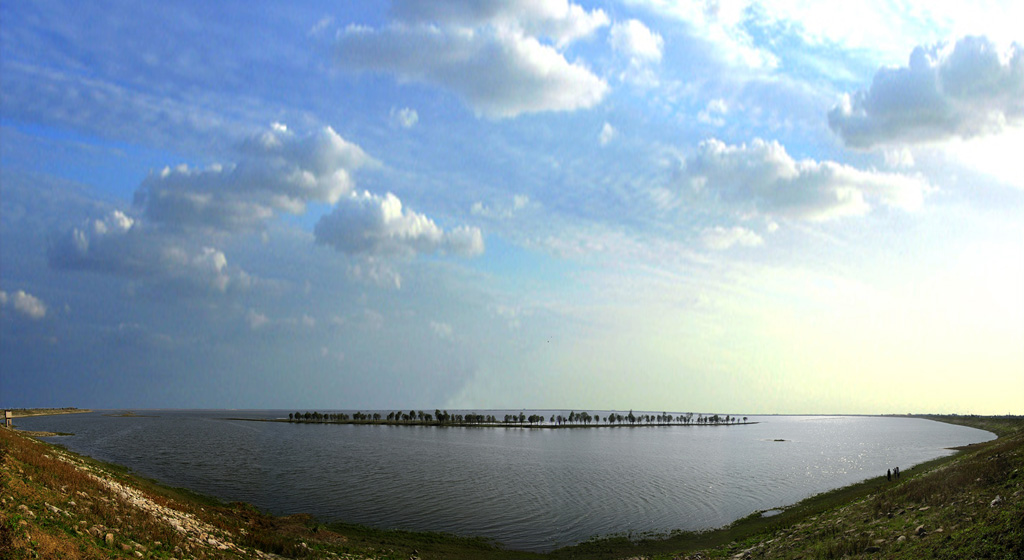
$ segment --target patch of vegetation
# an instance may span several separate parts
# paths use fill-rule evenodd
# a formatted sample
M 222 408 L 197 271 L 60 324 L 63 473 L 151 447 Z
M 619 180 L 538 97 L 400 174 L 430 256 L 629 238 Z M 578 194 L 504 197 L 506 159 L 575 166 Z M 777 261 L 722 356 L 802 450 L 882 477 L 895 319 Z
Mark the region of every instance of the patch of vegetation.
M 736 417 L 716 414 L 710 415 L 688 413 L 677 415 L 667 414 L 635 414 L 631 409 L 627 415 L 611 413 L 605 416 L 584 411 L 578 413 L 573 411 L 567 416 L 552 414 L 550 418 L 537 414 L 507 414 L 500 419 L 493 415 L 475 414 L 455 414 L 435 409 L 433 414 L 419 410 L 389 412 L 385 417 L 382 413 L 322 413 L 315 411 L 289 413 L 287 419 L 230 418 L 229 420 L 300 423 L 305 424 L 346 424 L 403 426 L 472 427 L 507 427 L 542 429 L 640 427 L 683 425 L 690 426 L 717 426 L 754 424 L 758 422 L 748 422 L 748 417 Z

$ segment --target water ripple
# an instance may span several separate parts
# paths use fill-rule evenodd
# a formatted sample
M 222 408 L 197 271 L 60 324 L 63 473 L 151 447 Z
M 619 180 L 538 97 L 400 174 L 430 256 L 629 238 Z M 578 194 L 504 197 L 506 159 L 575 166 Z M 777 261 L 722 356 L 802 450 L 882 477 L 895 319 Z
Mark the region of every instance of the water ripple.
M 440 531 L 493 538 L 512 548 L 541 551 L 610 533 L 705 529 L 720 526 L 753 512 L 789 504 L 811 495 L 881 474 L 896 464 L 903 468 L 950 452 L 944 448 L 991 439 L 991 434 L 967 428 L 905 418 L 767 417 L 750 426 L 530 431 L 519 429 L 457 429 L 252 423 L 220 420 L 216 412 L 162 412 L 159 418 L 110 418 L 98 414 L 29 418 L 18 421 L 24 428 L 77 433 L 60 441 L 75 451 L 129 466 L 146 476 L 228 500 L 243 500 L 276 514 L 310 513 L 325 521 L 338 520 L 384 527 Z M 287 416 L 287 412 L 262 412 L 262 417 Z

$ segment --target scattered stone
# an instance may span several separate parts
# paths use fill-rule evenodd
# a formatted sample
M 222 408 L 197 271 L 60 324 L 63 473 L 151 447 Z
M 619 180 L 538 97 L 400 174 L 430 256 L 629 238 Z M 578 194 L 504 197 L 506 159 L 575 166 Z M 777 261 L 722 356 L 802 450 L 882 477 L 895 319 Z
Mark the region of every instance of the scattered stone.
M 132 550 L 132 548 L 129 544 L 125 543 L 122 543 L 120 546 L 123 551 L 127 552 Z
M 997 495 L 990 503 L 990 507 L 996 507 L 1002 504 L 1003 500 L 1001 496 Z
M 906 536 L 902 535 L 901 535 L 895 540 L 898 542 L 905 542 L 906 540 Z
M 930 509 L 930 506 L 923 506 L 925 507 L 921 507 L 918 511 L 922 512 L 926 511 Z
M 924 525 L 919 525 L 915 530 L 915 535 L 919 537 L 923 537 L 927 535 L 927 533 Z
M 104 538 L 105 542 L 108 546 L 112 546 L 114 543 L 114 535 L 111 533 L 107 533 Z

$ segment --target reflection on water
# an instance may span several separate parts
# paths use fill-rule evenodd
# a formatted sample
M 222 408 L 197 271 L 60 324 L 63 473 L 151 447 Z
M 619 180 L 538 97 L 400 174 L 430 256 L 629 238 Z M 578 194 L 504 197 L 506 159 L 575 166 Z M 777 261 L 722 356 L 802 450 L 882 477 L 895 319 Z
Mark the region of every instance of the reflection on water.
M 917 419 L 860 417 L 757 417 L 757 425 L 532 430 L 516 428 L 454 428 L 294 424 L 226 420 L 231 417 L 273 418 L 287 416 L 287 411 L 159 411 L 152 417 L 108 417 L 99 413 L 19 419 L 21 428 L 76 433 L 53 440 L 77 452 L 131 467 L 140 474 L 230 501 L 246 501 L 274 514 L 310 513 L 322 520 L 489 537 L 511 548 L 541 551 L 611 533 L 707 529 L 722 526 L 751 513 L 787 505 L 814 494 L 886 473 L 886 468 L 910 466 L 951 452 L 945 448 L 993 439 L 988 432 Z

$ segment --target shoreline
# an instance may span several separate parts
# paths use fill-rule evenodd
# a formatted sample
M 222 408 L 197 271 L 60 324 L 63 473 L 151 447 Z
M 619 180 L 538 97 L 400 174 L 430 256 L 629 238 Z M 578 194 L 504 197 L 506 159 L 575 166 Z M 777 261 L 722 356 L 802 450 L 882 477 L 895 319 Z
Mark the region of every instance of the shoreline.
M 906 516 L 906 520 L 923 521 L 931 507 L 939 511 L 943 504 L 920 505 L 928 500 L 915 501 L 912 507 L 896 504 L 872 514 L 870 501 L 889 503 L 892 494 L 900 495 L 919 483 L 942 482 L 943 475 L 964 462 L 972 477 L 979 468 L 976 463 L 992 463 L 992 457 L 1014 452 L 1021 463 L 1023 418 L 1009 419 L 996 426 L 993 419 L 984 417 L 947 422 L 989 430 L 998 438 L 910 468 L 899 483 L 889 483 L 881 476 L 811 497 L 781 509 L 777 515 L 763 517 L 758 511 L 725 527 L 696 533 L 674 533 L 643 539 L 622 535 L 605 536 L 543 554 L 508 550 L 484 540 L 434 533 L 407 532 L 336 523 L 326 525 L 307 515 L 276 517 L 263 514 L 248 504 L 224 504 L 186 490 L 170 488 L 129 474 L 124 467 L 106 464 L 67 451 L 57 444 L 37 441 L 24 432 L 3 430 L 41 445 L 65 462 L 70 457 L 93 472 L 106 472 L 107 478 L 141 492 L 150 491 L 165 500 L 169 494 L 183 508 L 201 517 L 208 513 L 235 528 L 233 544 L 244 557 L 271 557 L 267 553 L 304 557 L 303 550 L 330 553 L 320 557 L 359 558 L 454 558 L 621 558 L 641 555 L 652 558 L 698 558 L 683 555 L 700 551 L 728 557 L 751 548 L 779 553 L 763 557 L 790 557 L 778 549 L 780 536 L 784 534 L 787 551 L 794 552 L 799 543 L 844 542 L 851 533 L 860 554 L 871 548 L 897 553 L 930 542 L 911 530 L 892 539 L 876 538 L 865 540 L 854 527 L 837 534 L 820 534 L 826 517 L 849 517 L 848 509 L 867 508 L 851 525 L 867 524 Z M 12 480 L 33 481 L 28 473 L 13 474 L 5 461 L 3 468 L 4 487 L 13 488 Z M 73 495 L 45 502 L 64 512 L 75 511 Z M 926 533 L 952 536 L 957 529 L 918 523 Z M 1011 501 L 1020 512 L 1021 477 L 1016 478 L 1017 489 L 1000 499 Z M 97 538 L 73 529 L 65 532 L 63 538 L 93 542 Z M 218 557 L 218 549 L 188 541 L 189 545 Z M 256 543 L 252 549 L 239 544 L 239 540 Z M 984 506 L 996 498 L 985 493 Z M 267 534 L 254 535 L 254 525 Z M 943 417 L 922 417 L 930 420 L 945 421 Z M 5 502 L 4 509 L 15 512 L 15 508 Z M 157 550 L 166 542 L 155 539 Z M 47 507 L 35 514 L 48 515 Z M 5 451 L 13 446 L 4 440 Z M 823 556 L 810 550 L 808 556 Z M 104 533 L 101 549 L 107 544 Z M 153 549 L 152 543 L 140 545 Z
M 87 413 L 94 412 L 90 409 L 80 409 L 72 407 L 64 408 L 20 408 L 0 409 L 11 411 L 13 418 L 19 418 L 54 415 L 72 414 Z

